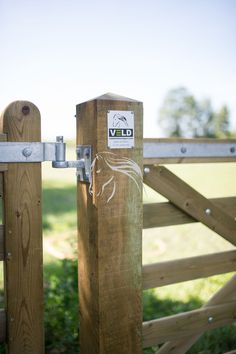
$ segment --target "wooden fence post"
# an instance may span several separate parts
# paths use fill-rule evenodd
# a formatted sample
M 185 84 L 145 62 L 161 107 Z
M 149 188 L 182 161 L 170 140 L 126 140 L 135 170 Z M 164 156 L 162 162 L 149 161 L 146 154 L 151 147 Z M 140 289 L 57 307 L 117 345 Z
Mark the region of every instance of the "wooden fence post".
M 7 346 L 9 354 L 44 354 L 43 306 L 42 231 L 41 192 L 41 163 L 12 163 L 8 165 L 8 171 L 4 173 L 4 212 L 5 234 L 5 253 L 6 257 L 5 266 L 5 285 L 7 317 Z M 1 132 L 7 134 L 8 141 L 15 142 L 25 141 L 33 142 L 41 141 L 40 114 L 37 108 L 32 103 L 24 101 L 16 101 L 8 106 L 1 117 Z
M 141 276 L 142 266 L 142 187 L 141 178 L 136 182 L 125 174 L 114 170 L 109 166 L 111 162 L 127 171 L 124 165 L 128 160 L 116 160 L 126 158 L 133 160 L 142 169 L 143 152 L 142 103 L 137 101 L 110 94 L 107 94 L 77 106 L 77 144 L 92 144 L 92 154 L 94 159 L 97 153 L 100 156 L 96 163 L 93 175 L 93 195 L 89 195 L 89 185 L 78 181 L 78 238 L 80 323 L 80 346 L 82 354 L 140 354 L 142 350 L 141 336 L 142 326 L 142 280 Z M 96 173 L 97 169 L 101 169 L 100 173 Z M 131 172 L 131 176 L 135 176 L 135 172 Z M 109 160 L 109 164 L 104 161 Z

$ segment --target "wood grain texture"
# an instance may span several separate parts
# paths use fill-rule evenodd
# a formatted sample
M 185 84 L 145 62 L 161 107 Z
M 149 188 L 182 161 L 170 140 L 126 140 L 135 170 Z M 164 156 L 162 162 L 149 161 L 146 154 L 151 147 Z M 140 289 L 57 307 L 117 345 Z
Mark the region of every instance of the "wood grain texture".
M 4 256 L 5 253 L 4 248 L 4 226 L 2 225 L 0 225 L 0 261 L 3 261 L 5 257 Z
M 167 317 L 152 321 L 144 322 L 143 327 L 143 346 L 144 348 L 160 344 L 170 340 L 174 340 L 182 338 L 187 338 L 199 331 L 205 331 L 229 324 L 234 323 L 236 315 L 236 301 L 227 303 L 208 307 L 207 307 L 196 310 L 190 311 L 176 315 Z M 212 321 L 208 320 L 212 317 Z
M 170 284 L 173 284 L 185 281 L 197 279 L 219 274 L 236 271 L 236 252 L 235 250 L 229 251 L 194 257 L 163 262 L 150 264 L 143 267 L 143 289 L 146 289 L 163 286 Z
M 3 343 L 5 343 L 6 339 L 6 316 L 5 311 L 4 309 L 0 309 L 0 344 Z
M 168 354 L 172 353 L 179 354 L 185 354 L 191 347 L 201 336 L 205 332 L 204 328 L 199 328 L 199 331 L 189 336 L 188 338 L 172 340 L 163 345 L 160 350 L 157 351 L 156 354 Z M 205 308 L 231 302 L 236 300 L 236 275 L 234 275 L 222 288 L 215 293 L 212 297 L 202 308 Z
M 78 213 L 79 235 L 78 239 L 80 322 L 80 347 L 83 354 L 103 354 L 107 353 L 126 354 L 134 353 L 141 354 L 142 350 L 141 336 L 142 320 L 141 258 L 142 246 L 142 196 L 134 183 L 121 173 L 115 175 L 117 187 L 114 197 L 107 203 L 108 196 L 112 192 L 109 186 L 100 198 L 96 195 L 98 191 L 111 175 L 111 170 L 103 168 L 102 173 L 93 175 L 93 198 L 89 193 L 87 184 L 78 182 Z M 135 119 L 135 149 L 129 149 L 111 150 L 119 156 L 133 159 L 142 169 L 142 103 L 133 100 L 118 98 L 111 95 L 106 95 L 92 101 L 77 105 L 77 144 L 91 144 L 93 149 L 93 158 L 97 152 L 108 151 L 107 144 L 107 110 L 134 111 Z
M 219 207 L 199 193 L 178 177 L 163 166 L 149 166 L 150 172 L 144 176 L 144 183 L 167 198 L 170 201 L 185 212 L 197 220 L 201 222 L 233 244 L 236 245 L 236 220 L 224 211 L 224 209 Z M 210 210 L 210 214 L 206 213 L 206 210 Z
M 230 162 L 236 162 L 236 155 L 231 157 L 196 157 L 192 158 L 188 157 L 174 158 L 143 158 L 143 165 L 168 164 L 174 164 L 197 163 L 207 163 Z M 162 139 L 144 139 L 144 144 L 150 142 L 165 142 L 170 144 L 175 143 L 200 143 L 216 144 L 232 143 L 234 146 L 236 143 L 236 139 L 213 139 L 201 138 L 193 139 L 173 138 L 169 138 L 165 139 L 161 138 Z
M 170 226 L 198 222 L 198 221 L 171 203 L 167 202 L 160 203 L 156 203 L 144 204 L 143 209 L 143 225 L 144 229 L 158 227 Z M 236 197 L 228 197 L 224 198 L 218 198 L 208 199 L 218 207 L 223 209 L 226 213 L 230 215 L 234 218 L 236 217 Z
M 25 163 L 17 164 L 13 163 L 8 165 L 8 170 L 4 175 L 4 201 L 5 211 L 4 215 L 5 227 L 5 251 L 8 256 L 5 265 L 7 316 L 8 350 L 9 354 L 44 354 L 43 306 L 42 232 L 41 189 L 41 163 Z M 1 126 L 2 130 L 8 137 L 8 141 L 26 141 L 33 142 L 41 141 L 40 124 L 40 114 L 36 106 L 29 102 L 25 101 L 18 101 L 9 105 L 4 112 L 1 118 Z

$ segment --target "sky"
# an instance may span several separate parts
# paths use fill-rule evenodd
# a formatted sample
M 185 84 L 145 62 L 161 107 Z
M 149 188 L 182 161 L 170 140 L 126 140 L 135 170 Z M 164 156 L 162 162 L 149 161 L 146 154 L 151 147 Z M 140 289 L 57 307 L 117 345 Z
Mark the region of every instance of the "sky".
M 75 105 L 109 92 L 136 99 L 144 103 L 144 137 L 161 137 L 163 134 L 157 122 L 158 113 L 168 90 L 181 86 L 187 87 L 198 99 L 210 98 L 215 109 L 219 109 L 224 103 L 230 108 L 232 128 L 236 129 L 236 0 L 121 0 L 117 1 L 107 0 L 39 0 L 0 0 L 0 76 L 1 80 L 0 97 L 0 111 L 11 102 L 20 99 L 31 101 L 38 106 L 42 117 L 42 139 L 54 141 L 57 135 L 64 135 L 66 139 L 75 137 Z

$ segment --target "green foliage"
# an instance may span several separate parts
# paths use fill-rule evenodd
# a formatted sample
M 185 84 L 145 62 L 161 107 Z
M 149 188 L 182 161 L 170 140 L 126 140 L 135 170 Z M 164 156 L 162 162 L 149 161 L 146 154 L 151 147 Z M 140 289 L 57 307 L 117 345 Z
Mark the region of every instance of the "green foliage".
M 79 331 L 78 314 L 78 305 L 77 272 L 77 261 L 67 260 L 63 260 L 48 264 L 45 267 L 45 337 L 46 353 L 51 354 L 68 353 L 75 354 L 79 353 L 78 345 L 79 341 L 78 336 Z
M 173 89 L 168 92 L 161 108 L 158 122 L 163 129 L 166 135 L 172 137 L 184 137 L 188 138 L 197 137 L 220 138 L 226 138 L 230 136 L 229 123 L 229 110 L 225 105 L 217 112 L 213 110 L 210 99 L 199 101 L 184 87 L 178 87 L 180 88 Z

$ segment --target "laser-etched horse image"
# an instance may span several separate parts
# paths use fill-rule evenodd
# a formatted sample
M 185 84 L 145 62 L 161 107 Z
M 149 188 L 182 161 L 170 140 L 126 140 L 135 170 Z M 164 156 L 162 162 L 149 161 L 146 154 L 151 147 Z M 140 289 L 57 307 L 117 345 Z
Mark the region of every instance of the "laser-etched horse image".
M 142 187 L 142 172 L 140 168 L 133 160 L 126 158 L 117 156 L 116 154 L 108 152 L 102 152 L 97 154 L 96 155 L 91 166 L 91 176 L 94 173 L 102 173 L 103 169 L 109 167 L 111 172 L 111 176 L 107 180 L 101 187 L 96 194 L 97 197 L 101 197 L 105 193 L 108 186 L 112 185 L 112 192 L 108 196 L 106 201 L 107 203 L 114 197 L 116 190 L 117 183 L 116 176 L 117 173 L 121 173 L 125 175 L 133 181 L 141 194 Z M 91 180 L 90 187 L 90 194 L 93 194 L 93 184 Z

